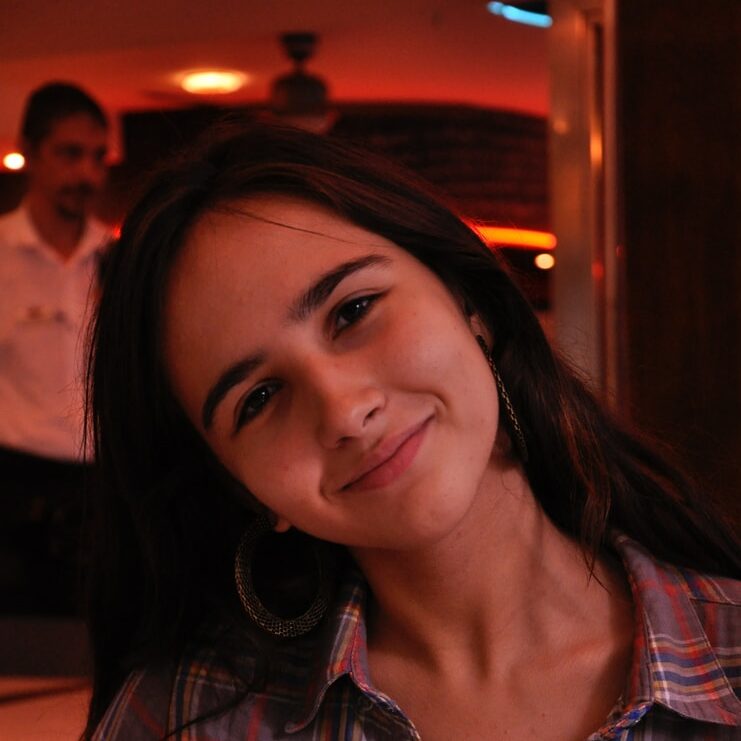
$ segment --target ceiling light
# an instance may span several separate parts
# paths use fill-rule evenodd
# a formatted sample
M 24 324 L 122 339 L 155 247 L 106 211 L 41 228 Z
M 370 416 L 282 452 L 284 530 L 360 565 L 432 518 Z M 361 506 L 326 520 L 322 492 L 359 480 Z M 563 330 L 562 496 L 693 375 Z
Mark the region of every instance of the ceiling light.
M 23 168 L 25 164 L 25 158 L 20 152 L 12 152 L 7 154 L 3 158 L 3 165 L 10 170 L 19 170 Z
M 541 253 L 536 255 L 534 259 L 534 263 L 539 269 L 544 270 L 549 270 L 554 267 L 555 263 L 555 259 L 552 254 L 546 253 Z
M 250 79 L 248 75 L 242 72 L 230 70 L 198 70 L 183 74 L 180 84 L 185 91 L 194 94 L 228 94 L 238 90 L 248 83 Z
M 510 21 L 543 28 L 549 28 L 552 24 L 552 18 L 545 12 L 546 2 L 523 2 L 517 3 L 487 2 L 487 9 L 493 14 L 498 15 Z

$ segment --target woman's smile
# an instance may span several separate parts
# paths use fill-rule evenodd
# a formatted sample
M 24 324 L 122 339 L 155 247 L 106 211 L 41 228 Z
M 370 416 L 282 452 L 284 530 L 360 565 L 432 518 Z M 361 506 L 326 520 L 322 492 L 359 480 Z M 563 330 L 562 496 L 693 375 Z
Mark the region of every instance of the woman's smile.
M 421 423 L 415 425 L 399 434 L 390 436 L 383 441 L 378 446 L 359 467 L 360 473 L 356 472 L 348 483 L 341 487 L 341 491 L 361 491 L 383 487 L 395 482 L 413 463 L 434 417 L 430 416 Z

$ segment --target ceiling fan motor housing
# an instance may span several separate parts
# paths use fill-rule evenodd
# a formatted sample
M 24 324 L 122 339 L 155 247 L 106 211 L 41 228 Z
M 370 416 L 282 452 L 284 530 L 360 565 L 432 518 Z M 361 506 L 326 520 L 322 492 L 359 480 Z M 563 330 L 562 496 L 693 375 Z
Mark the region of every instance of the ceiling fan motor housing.
M 311 32 L 293 32 L 280 35 L 280 39 L 288 55 L 293 61 L 295 66 L 294 71 L 277 79 L 273 84 L 271 94 L 271 109 L 275 114 L 283 116 L 322 115 L 328 110 L 328 87 L 320 77 L 306 73 L 303 69 L 304 62 L 313 56 L 318 36 Z

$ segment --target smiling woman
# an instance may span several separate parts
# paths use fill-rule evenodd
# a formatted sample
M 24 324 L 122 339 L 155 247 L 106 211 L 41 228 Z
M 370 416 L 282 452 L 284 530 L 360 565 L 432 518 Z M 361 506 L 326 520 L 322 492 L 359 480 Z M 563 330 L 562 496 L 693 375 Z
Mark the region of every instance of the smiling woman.
M 90 611 L 96 674 L 87 737 L 99 739 L 204 738 L 624 738 L 732 738 L 741 716 L 734 689 L 739 619 L 739 554 L 734 535 L 673 467 L 608 415 L 548 345 L 530 308 L 497 259 L 468 226 L 406 175 L 338 142 L 295 131 L 261 127 L 213 132 L 198 150 L 165 167 L 130 214 L 107 274 L 92 349 L 90 392 L 100 486 L 95 504 Z

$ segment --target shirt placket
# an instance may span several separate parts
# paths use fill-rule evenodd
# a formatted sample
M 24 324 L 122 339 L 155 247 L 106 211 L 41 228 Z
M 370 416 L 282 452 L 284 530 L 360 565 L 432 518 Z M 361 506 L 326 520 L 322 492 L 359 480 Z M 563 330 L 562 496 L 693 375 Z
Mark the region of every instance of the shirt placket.
M 413 723 L 390 697 L 364 684 L 355 682 L 361 692 L 356 704 L 360 716 L 364 718 L 375 712 L 381 713 L 390 721 L 401 729 L 405 735 L 394 736 L 394 741 L 398 738 L 401 741 L 405 738 L 415 741 L 420 741 L 421 737 Z

